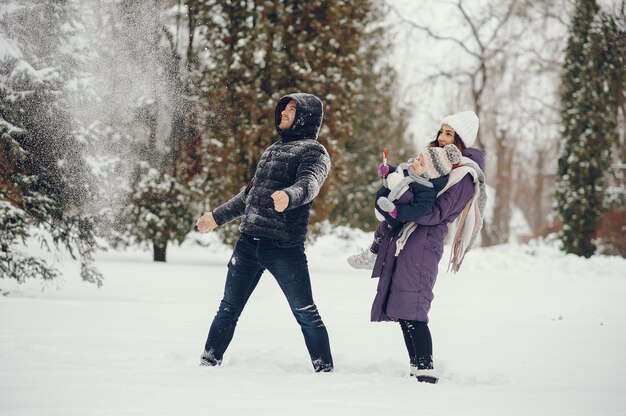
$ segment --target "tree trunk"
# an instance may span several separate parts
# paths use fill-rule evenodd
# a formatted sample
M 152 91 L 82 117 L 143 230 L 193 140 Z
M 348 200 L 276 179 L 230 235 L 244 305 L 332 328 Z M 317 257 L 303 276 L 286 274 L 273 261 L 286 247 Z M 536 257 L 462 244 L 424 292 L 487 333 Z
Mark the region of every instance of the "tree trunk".
M 511 198 L 512 194 L 511 183 L 513 148 L 506 132 L 502 131 L 496 138 L 496 155 L 497 163 L 495 187 L 496 193 L 490 233 L 490 238 L 486 245 L 491 245 L 507 243 L 510 235 L 510 222 L 512 214 L 511 205 Z
M 153 261 L 158 262 L 166 262 L 166 256 L 167 242 L 163 243 L 159 243 L 153 242 Z
M 197 56 L 193 48 L 196 25 L 197 21 L 196 22 L 198 11 L 198 3 L 194 0 L 190 0 L 187 2 L 188 16 L 188 40 L 186 54 L 186 65 L 187 73 L 189 73 L 195 68 Z
M 544 191 L 544 155 L 545 151 L 538 150 L 536 154 L 537 155 L 536 164 L 535 182 L 536 190 L 534 196 L 535 207 L 532 226 L 533 234 L 536 234 L 543 225 L 546 216 L 544 213 L 543 197 Z

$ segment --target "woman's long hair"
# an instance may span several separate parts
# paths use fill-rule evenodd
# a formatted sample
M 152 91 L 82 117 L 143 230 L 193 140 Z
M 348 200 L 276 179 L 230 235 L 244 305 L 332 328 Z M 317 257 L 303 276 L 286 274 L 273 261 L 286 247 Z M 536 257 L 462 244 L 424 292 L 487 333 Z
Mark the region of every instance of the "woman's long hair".
M 467 148 L 467 147 L 459 135 L 455 132 L 454 139 L 454 143 L 458 149 L 462 152 Z M 429 142 L 428 147 L 439 147 L 438 138 L 441 133 L 442 133 L 442 129 L 439 129 L 433 141 Z

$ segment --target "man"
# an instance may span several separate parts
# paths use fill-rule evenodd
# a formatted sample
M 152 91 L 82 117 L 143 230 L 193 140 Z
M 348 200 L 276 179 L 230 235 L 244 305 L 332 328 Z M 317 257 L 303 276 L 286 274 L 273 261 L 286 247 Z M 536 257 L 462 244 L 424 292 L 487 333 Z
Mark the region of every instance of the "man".
M 323 104 L 314 94 L 294 93 L 281 98 L 276 106 L 275 123 L 280 139 L 265 150 L 259 162 L 252 182 L 234 198 L 198 219 L 197 226 L 200 232 L 208 232 L 243 215 L 240 230 L 241 234 L 228 265 L 228 271 L 223 298 L 209 331 L 204 351 L 201 357 L 201 365 L 214 366 L 222 364 L 223 355 L 232 339 L 239 316 L 264 271 L 268 270 L 277 280 L 302 331 L 316 373 L 333 371 L 333 364 L 327 331 L 313 301 L 310 278 L 304 248 L 311 205 L 327 176 L 330 168 L 330 159 L 326 150 L 317 140 L 323 117 Z

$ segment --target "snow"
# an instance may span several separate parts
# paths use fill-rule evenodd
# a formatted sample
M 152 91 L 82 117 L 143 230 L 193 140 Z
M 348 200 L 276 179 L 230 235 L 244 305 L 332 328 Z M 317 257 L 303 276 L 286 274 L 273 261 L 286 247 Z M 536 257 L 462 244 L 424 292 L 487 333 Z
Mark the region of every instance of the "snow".
M 197 366 L 211 320 L 219 305 L 231 249 L 216 243 L 215 235 L 192 234 L 183 246 L 168 248 L 168 263 L 153 263 L 147 251 L 112 251 L 98 255 L 96 263 L 105 276 L 103 288 L 79 281 L 79 265 L 64 256 L 58 266 L 65 274 L 64 279 L 50 284 L 33 279 L 22 285 L 2 278 L 0 302 L 0 415 L 173 415 L 320 415 L 371 415 L 392 414 L 466 415 L 623 415 L 626 405 L 623 389 L 626 383 L 626 274 L 626 259 L 598 255 L 587 259 L 561 253 L 554 243 L 540 242 L 525 246 L 514 244 L 470 251 L 458 275 L 440 272 L 430 325 L 434 340 L 435 363 L 441 379 L 438 385 L 420 384 L 408 377 L 409 367 L 399 327 L 393 323 L 369 323 L 369 312 L 377 282 L 364 271 L 350 269 L 344 258 L 369 243 L 372 235 L 339 227 L 307 247 L 316 303 L 328 329 L 336 367 L 332 374 L 313 374 L 301 334 L 275 281 L 266 272 L 244 311 L 222 367 L 214 368 Z M 446 249 L 440 268 L 445 271 L 448 255 Z M 30 254 L 39 254 L 36 247 L 27 248 Z
M 12 39 L 8 38 L 2 33 L 0 33 L 0 61 L 8 58 L 21 59 L 22 55 L 16 42 Z

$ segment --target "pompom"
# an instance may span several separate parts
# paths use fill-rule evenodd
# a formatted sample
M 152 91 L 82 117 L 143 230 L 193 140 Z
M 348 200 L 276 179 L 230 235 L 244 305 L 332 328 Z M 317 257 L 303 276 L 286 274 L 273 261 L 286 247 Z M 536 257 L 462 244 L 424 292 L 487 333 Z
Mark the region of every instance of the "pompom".
M 453 144 L 449 144 L 444 147 L 445 154 L 448 159 L 453 165 L 459 163 L 462 155 L 459 149 Z

